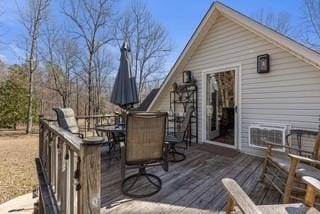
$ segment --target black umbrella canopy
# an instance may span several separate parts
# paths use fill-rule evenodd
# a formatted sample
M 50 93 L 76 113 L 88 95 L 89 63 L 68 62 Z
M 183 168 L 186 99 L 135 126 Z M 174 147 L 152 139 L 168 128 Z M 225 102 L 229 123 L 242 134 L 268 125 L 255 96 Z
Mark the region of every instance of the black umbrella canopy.
M 121 51 L 120 64 L 116 78 L 114 83 L 110 101 L 115 104 L 121 107 L 122 108 L 126 109 L 133 105 L 134 104 L 139 102 L 135 77 L 132 75 L 131 64 L 131 57 L 130 48 L 128 42 L 124 42 Z

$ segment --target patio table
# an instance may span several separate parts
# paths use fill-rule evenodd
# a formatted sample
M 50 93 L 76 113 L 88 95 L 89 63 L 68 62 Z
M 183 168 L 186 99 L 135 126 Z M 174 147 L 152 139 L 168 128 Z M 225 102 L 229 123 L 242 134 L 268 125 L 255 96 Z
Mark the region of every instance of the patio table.
M 126 130 L 124 126 L 110 125 L 100 125 L 102 126 L 97 126 L 95 127 L 96 131 L 104 132 L 106 133 L 110 133 L 125 134 Z
M 103 137 L 106 136 L 109 144 L 109 153 L 111 154 L 111 151 L 114 150 L 115 146 L 121 142 L 125 140 L 125 136 L 126 132 L 125 126 L 111 125 L 102 125 L 100 126 L 96 126 L 95 129 L 98 135 L 103 136 Z M 111 157 L 111 155 L 109 156 Z

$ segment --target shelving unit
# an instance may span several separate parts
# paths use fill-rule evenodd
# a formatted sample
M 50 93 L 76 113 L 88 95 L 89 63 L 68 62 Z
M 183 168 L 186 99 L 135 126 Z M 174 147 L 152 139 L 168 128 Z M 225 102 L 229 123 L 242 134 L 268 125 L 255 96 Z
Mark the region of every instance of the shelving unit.
M 168 122 L 169 122 L 168 126 L 169 130 L 174 131 L 179 130 L 180 125 L 183 121 L 186 110 L 188 106 L 193 105 L 195 110 L 191 117 L 191 124 L 189 128 L 187 139 L 188 145 L 190 145 L 193 143 L 198 143 L 198 111 L 197 113 L 198 108 L 197 91 L 197 87 L 195 83 L 182 83 L 184 84 L 177 85 L 177 89 L 170 91 L 170 110 L 171 114 L 169 114 Z

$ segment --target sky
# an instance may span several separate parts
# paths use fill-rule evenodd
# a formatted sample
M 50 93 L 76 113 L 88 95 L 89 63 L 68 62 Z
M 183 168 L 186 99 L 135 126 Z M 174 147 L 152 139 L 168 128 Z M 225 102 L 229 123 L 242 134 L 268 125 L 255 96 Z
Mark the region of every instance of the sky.
M 190 38 L 203 17 L 213 2 L 213 0 L 141 0 L 144 1 L 154 17 L 155 20 L 163 25 L 167 29 L 171 43 L 173 44 L 173 50 L 169 57 L 168 56 L 167 65 L 168 69 L 172 66 Z M 24 56 L 23 46 L 22 27 L 19 22 L 19 17 L 16 2 L 23 8 L 23 4 L 24 0 L 2 0 L 0 3 L 0 7 L 4 12 L 2 16 L 0 16 L 0 59 L 9 64 L 21 63 Z M 303 0 L 221 0 L 219 1 L 234 9 L 248 16 L 251 16 L 263 9 L 267 11 L 280 12 L 287 12 L 290 16 L 293 26 L 298 25 L 303 15 Z M 131 0 L 121 0 L 119 10 L 126 8 L 130 4 Z M 59 12 L 59 7 L 53 8 L 54 12 Z

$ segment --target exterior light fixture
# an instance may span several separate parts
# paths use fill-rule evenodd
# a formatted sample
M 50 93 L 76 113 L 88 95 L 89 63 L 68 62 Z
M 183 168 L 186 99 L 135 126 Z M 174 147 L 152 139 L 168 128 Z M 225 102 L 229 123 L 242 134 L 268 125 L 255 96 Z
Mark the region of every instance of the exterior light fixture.
M 257 73 L 269 73 L 270 71 L 269 54 L 262 54 L 264 55 L 259 55 L 257 58 Z
M 183 74 L 183 83 L 191 83 L 192 82 L 192 78 L 191 71 L 184 71 Z

